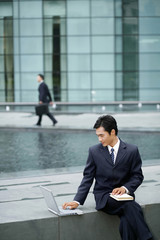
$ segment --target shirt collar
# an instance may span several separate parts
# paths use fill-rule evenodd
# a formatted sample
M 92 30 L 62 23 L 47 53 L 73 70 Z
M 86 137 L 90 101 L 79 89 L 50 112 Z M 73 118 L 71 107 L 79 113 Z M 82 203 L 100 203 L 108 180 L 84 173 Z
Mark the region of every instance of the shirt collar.
M 43 79 L 39 84 L 40 86 L 43 82 Z
M 119 149 L 120 143 L 119 137 L 118 140 L 116 144 L 112 147 L 109 145 L 108 144 L 108 149 L 111 154 L 111 149 L 113 148 L 115 153 L 117 154 Z

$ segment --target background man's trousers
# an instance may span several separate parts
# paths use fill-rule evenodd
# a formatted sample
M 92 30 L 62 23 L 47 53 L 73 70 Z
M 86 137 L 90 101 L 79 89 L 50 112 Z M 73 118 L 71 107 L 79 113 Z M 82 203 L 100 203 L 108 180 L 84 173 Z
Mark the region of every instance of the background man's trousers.
M 52 120 L 53 124 L 57 123 L 57 122 L 53 115 L 52 115 L 49 111 L 46 115 Z M 37 125 L 41 125 L 42 117 L 44 115 L 39 115 L 39 119 L 38 120 Z
M 140 206 L 137 202 L 133 201 L 117 201 L 109 197 L 109 198 L 105 207 L 102 211 L 109 214 L 114 215 L 118 215 L 120 218 L 120 225 L 119 229 L 121 237 L 124 240 L 147 240 L 152 239 L 152 235 L 146 223 L 145 222 L 142 210 Z

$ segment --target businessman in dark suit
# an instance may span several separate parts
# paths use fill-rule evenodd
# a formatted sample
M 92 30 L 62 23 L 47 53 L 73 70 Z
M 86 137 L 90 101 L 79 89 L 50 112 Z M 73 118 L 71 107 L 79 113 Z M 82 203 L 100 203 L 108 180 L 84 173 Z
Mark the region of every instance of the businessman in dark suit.
M 48 104 L 53 105 L 53 104 L 50 92 L 49 91 L 48 87 L 46 83 L 44 83 L 44 76 L 42 74 L 38 74 L 37 76 L 37 80 L 39 84 L 38 90 L 39 92 L 39 104 Z M 57 122 L 57 121 L 54 117 L 49 111 L 47 114 L 47 115 L 52 121 L 54 127 Z M 42 116 L 43 115 L 39 115 L 39 117 L 38 121 L 36 125 L 39 126 L 41 126 Z
M 100 144 L 94 146 L 89 149 L 89 154 L 86 166 L 84 170 L 84 176 L 76 194 L 74 201 L 63 204 L 63 208 L 70 207 L 71 209 L 79 207 L 79 204 L 83 205 L 87 196 L 94 179 L 95 179 L 94 193 L 96 204 L 96 209 L 112 215 L 118 215 L 120 218 L 120 227 L 119 227 L 121 238 L 124 240 L 146 240 L 153 239 L 149 229 L 145 222 L 141 208 L 135 200 L 131 201 L 122 201 L 120 202 L 110 197 L 110 193 L 115 194 L 113 195 L 128 193 L 134 197 L 134 193 L 143 180 L 143 176 L 141 168 L 141 158 L 137 147 L 133 145 L 125 143 L 118 138 L 118 130 L 116 120 L 110 114 L 99 118 L 94 125 Z

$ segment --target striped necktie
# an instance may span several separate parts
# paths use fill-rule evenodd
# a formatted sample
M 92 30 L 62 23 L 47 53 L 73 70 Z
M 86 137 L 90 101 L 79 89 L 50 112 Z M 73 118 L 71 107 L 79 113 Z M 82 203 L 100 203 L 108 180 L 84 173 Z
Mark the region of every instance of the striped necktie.
M 110 154 L 112 161 L 113 165 L 114 163 L 114 148 L 111 148 L 111 153 Z

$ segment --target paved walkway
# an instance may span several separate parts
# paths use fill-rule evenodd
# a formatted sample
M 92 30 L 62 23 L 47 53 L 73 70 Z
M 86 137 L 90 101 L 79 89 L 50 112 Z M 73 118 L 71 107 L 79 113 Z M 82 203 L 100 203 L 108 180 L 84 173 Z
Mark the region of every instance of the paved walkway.
M 116 119 L 117 120 L 119 129 L 134 130 L 156 130 L 160 131 L 160 112 L 148 112 L 146 113 L 123 113 L 113 114 L 113 115 Z M 55 116 L 58 121 L 58 125 L 57 123 L 56 128 L 61 129 L 92 129 L 95 122 L 100 115 L 101 114 L 84 113 L 86 114 L 70 115 L 55 115 Z M 35 127 L 34 125 L 37 121 L 37 116 L 33 114 L 29 113 L 6 112 L 0 112 L 0 127 L 24 127 L 31 128 Z M 43 116 L 42 125 L 43 128 L 54 128 L 52 127 L 52 123 L 50 120 L 47 116 Z

